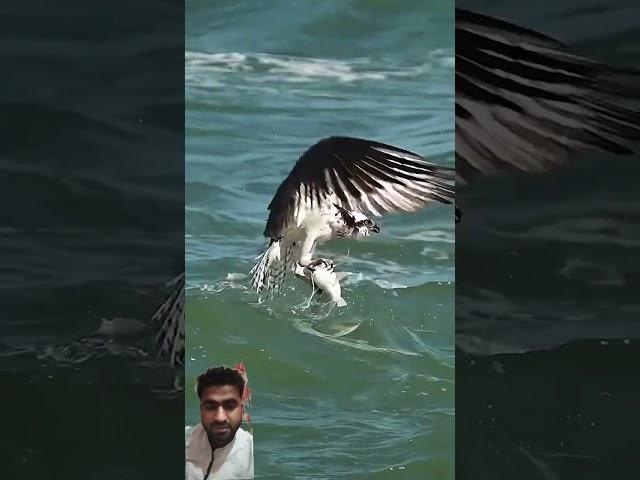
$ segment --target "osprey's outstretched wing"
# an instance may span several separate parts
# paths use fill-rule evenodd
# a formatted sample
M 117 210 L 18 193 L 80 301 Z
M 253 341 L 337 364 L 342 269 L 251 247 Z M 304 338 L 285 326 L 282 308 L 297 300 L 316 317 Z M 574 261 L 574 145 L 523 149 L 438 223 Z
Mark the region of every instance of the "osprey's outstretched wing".
M 565 162 L 571 152 L 588 149 L 599 149 L 620 154 L 631 154 L 633 143 L 640 140 L 640 113 L 624 106 L 628 100 L 640 98 L 640 71 L 618 69 L 574 54 L 562 43 L 544 35 L 506 22 L 456 8 L 456 179 L 467 184 L 475 175 L 506 171 L 532 173 L 545 172 Z
M 321 207 L 327 201 L 348 209 L 380 217 L 384 212 L 403 211 L 410 212 L 420 210 L 430 202 L 451 203 L 454 196 L 454 186 L 446 181 L 454 179 L 454 169 L 429 163 L 421 156 L 406 150 L 370 140 L 346 137 L 330 137 L 320 141 L 308 149 L 299 159 L 287 177 L 279 187 L 268 208 L 270 212 L 264 234 L 271 238 L 279 238 L 294 221 L 295 214 L 302 203 L 308 208 Z

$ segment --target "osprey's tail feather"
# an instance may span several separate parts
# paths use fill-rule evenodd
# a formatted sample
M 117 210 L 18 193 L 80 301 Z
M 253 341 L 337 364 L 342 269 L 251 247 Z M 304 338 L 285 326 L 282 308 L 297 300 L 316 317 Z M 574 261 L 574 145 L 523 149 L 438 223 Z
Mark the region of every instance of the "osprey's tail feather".
M 185 313 L 184 309 L 185 297 L 185 272 L 183 272 L 166 285 L 175 288 L 170 296 L 158 307 L 152 318 L 152 322 L 159 324 L 156 340 L 158 348 L 158 356 L 163 357 L 168 357 L 172 366 L 179 366 L 184 364 L 185 342 Z
M 278 270 L 278 266 L 281 262 L 281 256 L 280 241 L 272 239 L 267 249 L 256 258 L 256 263 L 249 273 L 252 275 L 252 280 L 251 287 L 259 293 L 265 290 L 271 290 L 273 287 L 273 283 L 274 273 Z
M 294 248 L 296 244 L 284 243 L 282 239 L 278 240 L 272 239 L 266 250 L 256 258 L 257 262 L 249 273 L 252 275 L 252 287 L 256 292 L 260 293 L 266 290 L 272 293 L 281 291 L 285 280 L 287 271 L 292 269 L 295 262 L 294 253 Z

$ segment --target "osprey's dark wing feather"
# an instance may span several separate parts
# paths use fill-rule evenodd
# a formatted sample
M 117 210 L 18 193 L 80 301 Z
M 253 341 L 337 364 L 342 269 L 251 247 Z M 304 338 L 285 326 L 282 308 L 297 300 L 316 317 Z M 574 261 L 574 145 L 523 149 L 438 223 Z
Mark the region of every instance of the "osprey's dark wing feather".
M 616 69 L 571 53 L 566 45 L 542 34 L 499 20 L 456 8 L 456 177 L 466 183 L 477 174 L 487 174 L 500 171 L 543 172 L 565 162 L 571 152 L 595 148 L 620 154 L 631 153 L 633 143 L 640 140 L 640 113 L 622 105 L 632 99 L 640 99 L 640 71 Z
M 368 140 L 348 137 L 330 137 L 320 141 L 307 150 L 299 159 L 290 173 L 280 186 L 268 207 L 270 213 L 264 235 L 275 239 L 284 231 L 291 219 L 298 200 L 302 198 L 309 204 L 318 204 L 328 198 L 341 207 L 377 216 L 394 211 L 417 211 L 432 201 L 450 203 L 454 196 L 454 187 L 446 180 L 454 180 L 453 169 L 431 164 L 415 153 L 385 144 Z

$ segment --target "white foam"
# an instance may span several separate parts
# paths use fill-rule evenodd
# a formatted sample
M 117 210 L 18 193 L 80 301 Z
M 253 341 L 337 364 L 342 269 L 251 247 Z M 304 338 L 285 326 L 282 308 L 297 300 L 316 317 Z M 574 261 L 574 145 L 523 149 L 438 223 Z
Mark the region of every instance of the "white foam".
M 198 287 L 201 292 L 208 293 L 219 293 L 225 290 L 247 290 L 247 287 L 245 285 L 237 283 L 233 280 L 224 280 L 212 284 L 210 283 L 206 283 Z
M 319 78 L 331 78 L 346 82 L 352 82 L 356 80 L 367 79 L 383 80 L 387 77 L 382 72 L 373 72 L 355 71 L 354 65 L 345 61 L 309 58 L 281 57 L 269 55 L 262 55 L 257 57 L 258 62 L 268 68 L 270 73 L 283 74 L 291 80 L 304 81 L 310 81 Z
M 429 60 L 433 63 L 444 67 L 448 70 L 455 70 L 455 54 L 449 50 L 443 49 L 436 49 L 431 52 L 428 55 Z
M 375 279 L 374 282 L 375 283 L 381 288 L 386 290 L 397 289 L 402 289 L 407 288 L 410 286 L 397 282 L 395 282 L 383 279 Z
M 138 333 L 147 328 L 146 324 L 139 320 L 126 318 L 116 317 L 111 319 L 101 318 L 101 324 L 97 332 L 100 335 L 110 336 L 123 335 L 133 335 Z
M 188 85 L 200 86 L 219 85 L 220 80 L 216 75 L 241 72 L 255 73 L 260 75 L 246 75 L 244 79 L 251 82 L 282 81 L 294 83 L 324 80 L 333 80 L 347 83 L 364 80 L 380 81 L 392 77 L 419 77 L 443 67 L 450 69 L 454 56 L 437 50 L 428 54 L 425 62 L 411 65 L 401 65 L 394 59 L 373 59 L 364 57 L 348 59 L 334 59 L 303 57 L 257 53 L 226 52 L 222 53 L 185 52 L 185 77 Z
M 247 55 L 234 52 L 210 54 L 206 53 L 192 52 L 187 51 L 185 54 L 185 65 L 188 67 L 196 67 L 201 66 L 206 67 L 211 70 L 225 71 L 230 72 L 230 71 L 247 70 L 251 69 L 246 65 L 247 59 Z
M 455 244 L 455 230 L 431 229 L 427 230 L 411 233 L 407 235 L 394 237 L 400 240 L 410 240 L 421 241 L 427 243 L 442 242 L 444 243 Z
M 248 276 L 247 274 L 243 273 L 235 272 L 237 273 L 228 273 L 226 277 L 226 280 L 231 281 L 243 280 L 249 277 Z

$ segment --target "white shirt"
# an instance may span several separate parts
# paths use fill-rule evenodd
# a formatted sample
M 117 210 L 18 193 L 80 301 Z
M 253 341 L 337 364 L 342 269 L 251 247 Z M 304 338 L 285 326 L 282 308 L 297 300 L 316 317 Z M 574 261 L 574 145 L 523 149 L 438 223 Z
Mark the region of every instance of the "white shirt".
M 253 439 L 251 434 L 239 428 L 231 442 L 223 447 L 215 449 L 213 453 L 214 460 L 207 480 L 239 480 L 254 479 L 253 443 Z M 203 480 L 211 461 L 212 451 L 207 435 L 202 424 L 198 423 L 195 427 L 187 427 L 185 432 L 186 438 L 186 461 L 185 480 Z

